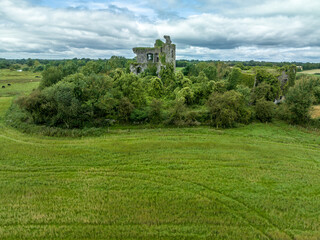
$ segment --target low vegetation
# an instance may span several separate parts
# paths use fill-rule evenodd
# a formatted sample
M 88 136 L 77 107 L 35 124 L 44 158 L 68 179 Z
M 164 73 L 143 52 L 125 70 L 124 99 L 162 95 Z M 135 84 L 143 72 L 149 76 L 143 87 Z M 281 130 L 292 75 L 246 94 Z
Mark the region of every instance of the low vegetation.
M 80 67 L 72 73 L 62 76 L 59 81 L 37 78 L 28 79 L 33 73 L 23 71 L 18 79 L 6 79 L 5 73 L 0 81 L 11 81 L 12 85 L 0 90 L 0 239 L 216 239 L 320 239 L 319 159 L 320 131 L 315 127 L 318 120 L 310 120 L 320 103 L 317 77 L 299 77 L 293 86 L 287 88 L 277 85 L 267 69 L 260 69 L 267 77 L 255 86 L 244 85 L 229 77 L 231 72 L 236 70 L 214 64 L 206 65 L 207 73 L 201 69 L 198 75 L 177 73 L 163 70 L 161 79 L 156 76 L 136 76 L 126 73 L 125 68 L 92 74 L 85 72 L 96 64 L 90 63 L 85 71 Z M 277 106 L 269 99 L 278 91 L 286 91 L 286 100 Z M 295 121 L 304 112 L 302 126 L 286 124 Z M 47 66 L 45 71 L 52 67 L 59 72 L 64 66 Z M 240 70 L 241 74 L 253 75 L 252 70 Z M 41 109 L 47 111 L 46 115 L 41 113 Z M 10 74 L 16 74 L 16 70 L 11 70 Z M 274 73 L 280 69 L 273 68 Z

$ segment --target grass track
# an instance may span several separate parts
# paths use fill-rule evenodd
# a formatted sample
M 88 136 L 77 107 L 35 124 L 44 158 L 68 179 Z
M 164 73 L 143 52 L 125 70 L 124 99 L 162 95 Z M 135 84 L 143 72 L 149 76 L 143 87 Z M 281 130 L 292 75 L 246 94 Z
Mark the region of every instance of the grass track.
M 219 130 L 205 127 L 174 129 L 136 129 L 126 130 L 112 129 L 110 133 L 99 137 L 69 138 L 42 137 L 24 134 L 4 125 L 3 117 L 13 98 L 1 96 L 0 104 L 0 239 L 320 239 L 320 133 L 316 131 L 308 131 L 281 123 L 265 124 L 254 124 L 237 129 Z

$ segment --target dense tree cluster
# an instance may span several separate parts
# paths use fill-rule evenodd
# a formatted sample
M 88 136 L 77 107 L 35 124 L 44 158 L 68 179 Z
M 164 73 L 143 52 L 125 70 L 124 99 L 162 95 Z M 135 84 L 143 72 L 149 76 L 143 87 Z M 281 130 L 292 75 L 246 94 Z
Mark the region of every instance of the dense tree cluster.
M 121 124 L 166 124 L 180 126 L 186 126 L 204 124 L 219 127 L 232 127 L 238 124 L 247 124 L 255 119 L 263 122 L 272 121 L 276 111 L 273 101 L 286 94 L 288 101 L 286 109 L 293 115 L 300 110 L 295 110 L 296 103 L 291 96 L 296 94 L 293 87 L 295 80 L 295 66 L 285 65 L 281 67 L 258 67 L 248 68 L 241 64 L 232 66 L 223 62 L 202 62 L 192 61 L 186 62 L 184 69 L 175 72 L 173 66 L 167 65 L 161 69 L 159 76 L 150 65 L 148 70 L 138 75 L 130 73 L 129 68 L 130 60 L 120 57 L 113 57 L 108 60 L 87 61 L 86 59 L 79 59 L 59 61 L 52 61 L 46 65 L 42 74 L 43 78 L 39 87 L 29 95 L 18 99 L 19 106 L 27 112 L 29 117 L 34 123 L 67 128 L 80 128 L 86 126 L 106 126 L 114 123 Z M 283 84 L 278 78 L 284 72 L 289 76 L 289 80 Z M 314 94 L 320 97 L 320 87 Z M 293 116 L 289 121 L 296 121 Z

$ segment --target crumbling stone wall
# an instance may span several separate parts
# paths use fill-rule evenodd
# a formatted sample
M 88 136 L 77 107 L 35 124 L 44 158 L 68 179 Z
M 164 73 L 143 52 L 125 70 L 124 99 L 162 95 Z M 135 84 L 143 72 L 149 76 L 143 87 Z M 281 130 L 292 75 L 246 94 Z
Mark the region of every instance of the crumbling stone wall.
M 160 40 L 156 40 L 154 47 L 139 47 L 133 48 L 133 52 L 137 55 L 136 58 L 136 63 L 130 65 L 130 69 L 132 73 L 138 74 L 146 70 L 150 64 L 157 66 L 157 73 L 159 73 L 162 67 L 169 63 L 175 67 L 176 63 L 176 46 L 172 42 L 169 36 L 163 36 L 166 40 L 165 43 Z

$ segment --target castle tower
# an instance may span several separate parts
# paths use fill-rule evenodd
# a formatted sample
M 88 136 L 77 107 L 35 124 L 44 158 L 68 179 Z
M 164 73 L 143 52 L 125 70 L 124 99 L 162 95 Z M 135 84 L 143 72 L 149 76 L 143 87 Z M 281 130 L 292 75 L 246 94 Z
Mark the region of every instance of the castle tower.
M 137 63 L 131 64 L 130 69 L 132 73 L 138 74 L 146 70 L 150 66 L 156 66 L 158 74 L 163 66 L 164 67 L 167 64 L 172 64 L 175 69 L 176 63 L 176 46 L 172 42 L 169 36 L 164 36 L 166 41 L 165 43 L 159 39 L 155 41 L 154 47 L 139 47 L 133 48 L 133 52 L 137 55 L 136 58 Z

